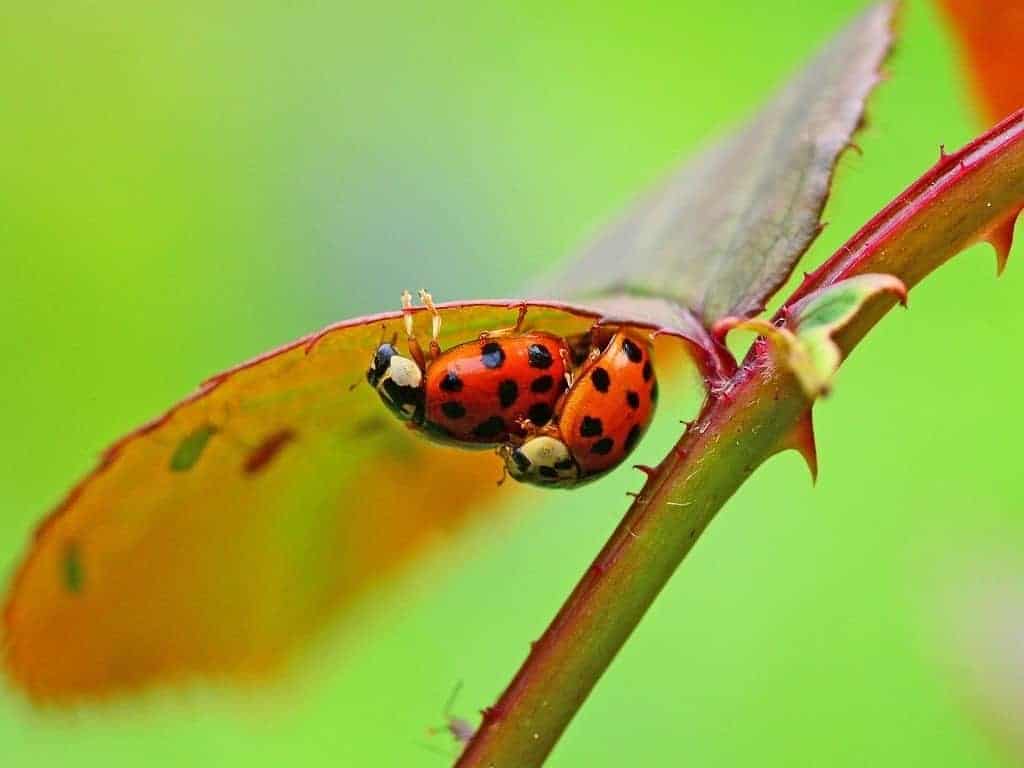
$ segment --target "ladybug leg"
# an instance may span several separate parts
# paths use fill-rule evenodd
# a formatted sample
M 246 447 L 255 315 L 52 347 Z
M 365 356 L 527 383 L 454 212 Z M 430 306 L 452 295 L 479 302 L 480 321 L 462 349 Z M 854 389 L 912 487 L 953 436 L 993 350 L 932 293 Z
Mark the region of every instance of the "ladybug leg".
M 527 311 L 527 304 L 524 302 L 518 306 L 517 318 L 514 325 L 510 330 L 511 334 L 515 334 L 519 333 L 524 322 Z
M 422 289 L 419 292 L 420 300 L 424 307 L 431 313 L 432 321 L 432 331 L 431 340 L 429 348 L 431 361 L 436 360 L 441 355 L 441 350 L 439 340 L 442 318 L 433 301 L 431 294 Z
M 562 347 L 559 350 L 560 357 L 563 364 L 564 375 L 567 387 L 567 389 L 571 387 L 573 382 L 572 367 L 572 363 L 569 352 L 566 348 Z
M 587 362 L 595 360 L 601 355 L 606 345 L 602 343 L 602 331 L 605 330 L 596 323 L 590 328 L 590 350 L 588 355 Z
M 496 446 L 494 453 L 501 459 L 502 473 L 501 478 L 497 480 L 497 486 L 503 486 L 508 476 L 508 469 L 504 459 L 507 448 L 504 446 Z
M 482 332 L 479 336 L 479 340 L 485 340 L 492 337 L 499 336 L 506 336 L 519 334 L 523 325 L 528 308 L 527 304 L 524 302 L 518 305 L 516 322 L 512 326 L 496 330 Z
M 524 432 L 524 436 L 516 439 L 524 441 L 536 435 L 540 428 L 536 425 L 528 418 L 518 418 L 516 421 L 517 426 Z
M 406 290 L 402 294 L 401 298 L 404 323 L 410 355 L 414 361 L 421 370 L 426 370 L 426 360 L 415 333 L 412 310 L 412 298 L 410 293 Z

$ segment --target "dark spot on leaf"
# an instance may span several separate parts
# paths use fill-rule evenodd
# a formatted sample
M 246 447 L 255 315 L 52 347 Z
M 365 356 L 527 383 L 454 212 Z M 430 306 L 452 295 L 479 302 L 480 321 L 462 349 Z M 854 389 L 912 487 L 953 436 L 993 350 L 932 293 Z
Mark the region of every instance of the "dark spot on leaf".
M 463 382 L 455 372 L 449 369 L 440 383 L 440 387 L 443 391 L 450 392 L 458 392 L 462 390 L 463 386 Z
M 544 375 L 535 379 L 531 384 L 530 388 L 533 393 L 543 393 L 549 391 L 553 385 L 553 378 L 549 375 Z
M 75 543 L 69 541 L 64 551 L 62 561 L 62 577 L 64 585 L 67 591 L 74 594 L 80 593 L 84 585 L 84 573 L 79 550 Z
M 591 453 L 602 455 L 606 455 L 610 453 L 614 445 L 613 439 L 608 437 L 603 437 L 591 446 Z
M 372 436 L 388 426 L 390 421 L 379 413 L 373 415 L 359 420 L 353 423 L 351 430 L 352 436 Z
M 551 407 L 546 403 L 535 403 L 529 408 L 527 416 L 532 423 L 536 426 L 544 426 L 551 419 L 552 413 Z
M 448 418 L 453 420 L 462 418 L 466 413 L 465 407 L 460 403 L 456 401 L 450 401 L 442 404 L 441 409 L 444 415 Z
M 631 363 L 639 363 L 643 358 L 643 352 L 638 346 L 629 339 L 625 339 L 623 342 L 623 349 Z
M 653 375 L 653 371 L 652 366 L 649 359 L 644 365 L 642 373 L 644 381 L 649 381 Z
M 539 475 L 545 478 L 552 479 L 557 479 L 558 475 L 557 471 L 555 468 L 547 466 L 539 466 L 538 471 Z
M 583 437 L 593 437 L 600 436 L 603 431 L 603 425 L 601 419 L 588 416 L 585 415 L 580 427 L 580 435 Z
M 474 435 L 479 438 L 493 438 L 505 432 L 505 423 L 500 417 L 492 416 L 475 427 L 473 431 Z
M 501 382 L 498 389 L 498 393 L 500 404 L 502 408 L 507 408 L 514 404 L 518 396 L 518 387 L 516 382 L 510 378 Z
M 640 400 L 639 395 L 637 392 L 631 390 L 627 392 L 626 399 L 627 403 L 630 408 L 635 409 L 639 408 L 640 404 Z
M 289 429 L 283 429 L 270 435 L 256 448 L 248 456 L 244 465 L 244 471 L 248 474 L 255 474 L 265 469 L 288 443 L 295 438 L 295 433 Z
M 598 367 L 591 373 L 590 378 L 595 388 L 600 392 L 605 393 L 608 391 L 610 384 L 610 376 L 604 368 Z
M 541 369 L 546 369 L 552 365 L 553 359 L 551 354 L 547 347 L 541 344 L 531 344 L 528 349 L 528 355 L 530 367 Z
M 490 369 L 496 369 L 502 366 L 505 359 L 505 352 L 497 342 L 488 342 L 483 347 L 481 351 L 481 359 L 484 366 Z
M 169 465 L 170 471 L 181 472 L 191 469 L 199 459 L 207 443 L 217 430 L 213 425 L 206 424 L 198 427 L 181 440 L 171 457 Z
M 624 442 L 624 449 L 627 453 L 630 452 L 641 435 L 642 429 L 639 424 L 634 424 L 630 430 Z

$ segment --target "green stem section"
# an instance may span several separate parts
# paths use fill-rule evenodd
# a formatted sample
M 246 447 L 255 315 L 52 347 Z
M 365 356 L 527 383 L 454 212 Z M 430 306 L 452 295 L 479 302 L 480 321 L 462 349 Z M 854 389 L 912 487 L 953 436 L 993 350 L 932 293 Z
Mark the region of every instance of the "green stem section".
M 780 376 L 763 355 L 761 365 L 741 371 L 734 391 L 713 401 L 652 476 L 607 544 L 603 548 L 495 707 L 486 711 L 480 730 L 456 765 L 522 768 L 541 765 L 571 719 L 660 591 L 720 508 L 762 461 L 778 451 L 781 443 L 810 405 L 791 376 Z
M 717 387 L 699 418 L 652 475 L 624 519 L 554 619 L 496 705 L 486 711 L 480 728 L 456 764 L 457 768 L 530 768 L 541 765 L 574 715 L 660 591 L 722 505 L 763 461 L 786 447 L 811 406 L 792 374 L 776 368 L 762 338 L 733 378 Z M 1024 109 L 953 156 L 947 156 L 868 223 L 800 287 L 790 302 L 856 274 L 886 272 L 912 286 L 950 257 L 978 239 L 991 239 L 1002 262 L 1008 250 L 1014 221 L 1024 202 Z M 836 338 L 844 357 L 895 303 L 891 294 L 871 299 Z

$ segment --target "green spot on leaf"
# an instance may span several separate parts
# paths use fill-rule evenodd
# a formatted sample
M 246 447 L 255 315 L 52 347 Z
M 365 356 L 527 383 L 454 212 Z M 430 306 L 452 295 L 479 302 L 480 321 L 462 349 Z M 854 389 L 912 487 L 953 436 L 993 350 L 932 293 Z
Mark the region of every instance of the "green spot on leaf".
M 192 432 L 181 441 L 175 450 L 170 461 L 170 470 L 177 472 L 187 471 L 193 467 L 200 457 L 208 441 L 217 431 L 213 425 L 203 425 Z
M 79 551 L 77 545 L 70 543 L 67 547 L 64 554 L 62 562 L 62 575 L 64 585 L 68 592 L 75 594 L 80 593 L 82 589 L 84 581 L 84 571 L 82 565 Z

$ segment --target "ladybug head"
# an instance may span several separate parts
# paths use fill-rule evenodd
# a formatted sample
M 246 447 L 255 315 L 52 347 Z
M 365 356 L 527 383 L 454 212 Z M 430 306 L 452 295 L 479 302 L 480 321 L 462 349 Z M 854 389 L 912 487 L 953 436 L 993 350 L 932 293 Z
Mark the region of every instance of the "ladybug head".
M 374 355 L 366 374 L 368 383 L 374 387 L 384 404 L 402 420 L 422 421 L 425 401 L 423 372 L 413 360 L 400 356 L 393 344 L 384 343 L 379 346 Z
M 508 472 L 515 480 L 546 487 L 569 487 L 576 484 L 580 478 L 580 471 L 566 444 L 559 439 L 548 435 L 539 435 L 527 439 L 519 448 L 509 444 L 502 445 L 498 452 L 504 460 Z

